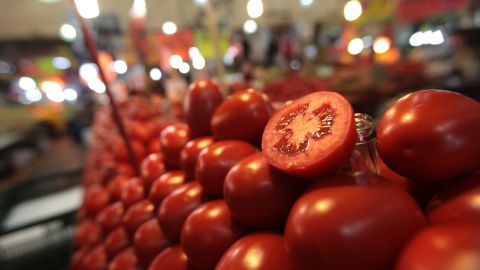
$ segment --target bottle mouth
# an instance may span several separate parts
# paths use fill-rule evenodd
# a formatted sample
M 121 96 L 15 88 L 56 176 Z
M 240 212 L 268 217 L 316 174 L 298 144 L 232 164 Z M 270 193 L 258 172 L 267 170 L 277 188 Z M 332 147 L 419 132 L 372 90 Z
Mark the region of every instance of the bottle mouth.
M 357 144 L 363 144 L 368 142 L 374 139 L 375 137 L 375 131 L 374 122 L 372 117 L 366 114 L 359 113 L 355 113 L 354 118 L 355 116 L 355 122 L 357 134 Z

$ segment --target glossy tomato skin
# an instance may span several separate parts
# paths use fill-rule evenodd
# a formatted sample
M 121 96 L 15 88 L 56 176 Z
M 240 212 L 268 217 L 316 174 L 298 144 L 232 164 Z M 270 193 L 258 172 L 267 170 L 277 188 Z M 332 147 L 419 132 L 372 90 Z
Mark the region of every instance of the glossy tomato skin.
M 395 270 L 471 270 L 480 269 L 480 223 L 453 223 L 451 224 L 444 224 L 431 226 L 421 231 L 412 238 L 405 247 L 400 255 Z
M 198 182 L 189 182 L 176 190 L 166 197 L 160 206 L 157 215 L 160 226 L 166 237 L 172 242 L 178 242 L 180 239 L 180 235 L 183 224 L 189 215 L 198 207 L 209 199 L 205 194 L 201 186 Z
M 122 223 L 129 235 L 132 237 L 138 227 L 148 220 L 154 217 L 154 211 L 155 207 L 151 201 L 147 199 L 144 199 L 134 204 L 128 208 L 124 216 L 123 215 Z
M 247 156 L 256 152 L 255 147 L 248 143 L 236 140 L 225 140 L 213 144 L 201 151 L 198 158 L 195 172 L 196 178 L 202 186 L 205 192 L 212 196 L 219 197 L 223 197 L 223 186 L 225 178 L 228 172 L 238 161 Z
M 189 129 L 187 125 L 182 123 L 177 123 L 167 127 L 161 132 L 160 137 L 160 141 L 163 157 L 164 155 L 164 162 L 168 169 L 175 170 L 180 168 L 180 152 L 189 139 Z
M 166 169 L 163 161 L 163 157 L 161 154 L 157 153 L 154 153 L 150 154 L 142 160 L 141 165 L 141 175 L 144 180 L 145 187 L 147 191 L 149 190 L 152 183 L 166 171 Z
M 84 201 L 85 209 L 88 214 L 89 215 L 93 217 L 101 211 L 109 204 L 110 200 L 110 195 L 108 191 L 108 190 L 101 186 L 94 186 L 87 189 L 84 196 Z
M 452 185 L 448 186 L 441 192 L 435 195 L 429 203 L 427 218 L 431 224 L 470 222 L 480 222 L 480 172 L 458 181 L 455 181 Z
M 107 268 L 108 262 L 107 253 L 106 255 L 105 247 L 101 244 L 95 247 L 87 253 L 85 255 L 82 261 L 82 269 L 87 270 L 103 270 Z
M 283 228 L 288 214 L 295 201 L 306 188 L 306 182 L 283 173 L 269 164 L 262 152 L 257 152 L 243 159 L 232 168 L 227 175 L 224 186 L 224 192 L 225 200 L 233 216 L 241 222 L 254 228 L 265 229 Z
M 234 94 L 226 99 L 215 111 L 211 120 L 211 128 L 213 135 L 216 140 L 226 140 L 230 139 L 243 140 L 251 143 L 255 145 L 259 145 L 262 137 L 263 131 L 272 113 L 272 108 L 266 96 L 253 89 L 248 89 Z
M 273 114 L 266 126 L 262 139 L 262 149 L 271 165 L 288 174 L 304 178 L 321 178 L 338 172 L 340 168 L 348 162 L 354 149 L 356 138 L 356 133 L 353 109 L 348 101 L 338 93 L 332 92 L 315 92 L 294 101 Z
M 188 261 L 187 257 L 184 252 L 180 245 L 176 245 L 166 249 L 155 258 L 149 266 L 148 270 L 162 270 L 166 269 L 171 270 L 196 270 Z
M 114 137 L 112 140 L 111 144 L 111 148 L 115 156 L 118 161 L 127 162 L 131 162 L 127 149 L 122 138 L 118 137 Z M 143 159 L 146 154 L 146 150 L 145 147 L 141 141 L 137 140 L 131 140 L 131 143 L 132 149 L 137 159 L 139 160 Z
M 87 219 L 79 223 L 75 231 L 74 240 L 74 244 L 76 248 L 87 247 L 91 247 L 101 242 L 103 237 L 101 228 L 94 222 L 91 220 Z
M 186 93 L 183 105 L 186 121 L 190 128 L 192 138 L 210 135 L 210 121 L 215 109 L 223 102 L 223 95 L 218 85 L 213 80 L 201 80 L 192 84 Z
M 141 265 L 146 268 L 154 258 L 166 248 L 169 246 L 169 243 L 164 236 L 160 228 L 156 219 L 151 219 L 140 226 L 137 230 L 134 236 L 134 248 L 137 256 Z
M 412 179 L 433 182 L 454 179 L 474 172 L 480 169 L 480 130 L 480 104 L 474 100 L 457 93 L 441 90 L 425 90 L 410 94 L 400 99 L 385 112 L 379 122 L 377 132 L 377 146 L 380 156 L 390 168 L 399 174 Z
M 115 177 L 108 183 L 107 188 L 110 194 L 111 200 L 113 202 L 120 201 L 122 192 L 126 187 L 128 185 L 129 181 L 130 178 L 122 175 L 120 175 Z
M 149 199 L 158 207 L 159 207 L 162 201 L 170 194 L 175 190 L 180 187 L 185 183 L 185 173 L 180 170 L 172 171 L 165 173 L 153 182 L 149 195 Z
M 143 179 L 142 179 L 138 177 L 134 177 L 134 178 L 129 179 L 128 183 L 121 193 L 121 200 L 124 206 L 128 208 L 129 207 L 135 203 L 141 200 L 145 197 L 145 192 L 144 183 Z
M 76 250 L 73 254 L 70 260 L 70 269 L 73 270 L 78 270 L 82 269 L 82 266 L 83 260 L 85 256 L 89 251 L 89 249 L 87 248 L 81 248 L 83 249 Z
M 111 258 L 112 258 L 120 252 L 125 249 L 130 245 L 130 240 L 128 235 L 126 231 L 123 227 L 124 226 L 119 226 L 111 232 L 108 235 L 105 240 L 105 245 L 106 251 L 110 259 Z
M 241 270 L 269 270 L 273 269 L 278 270 L 295 270 L 291 261 L 287 253 L 283 236 L 275 233 L 264 232 L 262 233 L 255 233 L 244 236 L 234 243 L 224 254 L 214 270 L 228 270 L 232 269 Z
M 96 216 L 95 220 L 97 224 L 101 226 L 104 232 L 107 233 L 114 229 L 121 224 L 121 221 L 123 216 L 125 212 L 125 210 L 122 203 L 121 202 L 117 202 L 112 204 L 111 204 L 105 208 Z
M 187 180 L 193 180 L 195 177 L 195 168 L 198 157 L 201 151 L 205 148 L 209 146 L 214 143 L 214 139 L 210 136 L 205 136 L 207 137 L 202 137 L 194 139 L 188 142 L 183 148 L 180 155 L 181 161 L 180 160 L 182 170 L 185 172 Z
M 139 270 L 141 269 L 138 262 L 138 258 L 135 253 L 133 248 L 128 248 L 117 255 L 113 258 L 108 267 L 108 270 Z
M 204 204 L 191 213 L 184 224 L 181 235 L 181 244 L 191 264 L 201 270 L 213 269 L 216 265 L 225 251 L 238 239 L 247 232 L 247 228 L 243 225 L 233 219 L 226 205 L 223 200 L 216 200 Z
M 377 270 L 388 269 L 392 266 L 397 255 L 401 248 L 412 235 L 426 225 L 426 221 L 420 209 L 409 195 L 402 189 L 379 176 L 359 173 L 360 174 L 340 174 L 321 181 L 303 194 L 294 205 L 289 215 L 285 232 L 285 237 L 288 251 L 297 269 L 302 270 L 306 269 L 339 270 L 348 269 L 367 270 Z

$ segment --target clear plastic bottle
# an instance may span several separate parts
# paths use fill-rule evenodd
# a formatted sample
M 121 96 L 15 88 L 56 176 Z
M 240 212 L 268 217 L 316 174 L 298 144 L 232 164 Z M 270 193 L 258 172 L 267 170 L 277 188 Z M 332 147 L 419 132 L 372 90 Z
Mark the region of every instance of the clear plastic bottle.
M 350 166 L 349 170 L 356 172 L 367 172 L 377 174 L 381 173 L 380 172 L 377 160 L 375 140 L 375 125 L 372 117 L 366 114 L 356 113 L 355 115 L 355 119 L 357 134 L 357 140 L 355 148 L 350 160 Z

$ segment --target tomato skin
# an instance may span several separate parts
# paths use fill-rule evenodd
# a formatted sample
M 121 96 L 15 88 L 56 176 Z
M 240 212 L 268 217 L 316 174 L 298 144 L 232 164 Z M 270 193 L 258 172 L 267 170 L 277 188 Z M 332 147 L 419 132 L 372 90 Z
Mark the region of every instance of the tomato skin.
M 297 269 L 301 270 L 308 269 L 336 270 L 351 269 L 364 270 L 377 270 L 389 269 L 401 248 L 414 233 L 426 225 L 426 221 L 421 211 L 410 196 L 402 189 L 379 176 L 359 173 L 360 174 L 340 174 L 321 181 L 303 194 L 294 205 L 289 215 L 285 231 L 285 238 L 288 251 Z
M 431 224 L 469 222 L 480 222 L 480 204 L 479 200 L 480 196 L 480 172 L 477 173 L 459 181 L 455 181 L 452 185 L 448 186 L 441 192 L 435 195 L 429 203 L 428 212 L 428 219 Z
M 395 270 L 473 270 L 480 269 L 480 223 L 453 223 L 447 224 L 436 225 L 426 228 L 415 235 L 407 244 L 400 255 Z
M 119 175 L 115 177 L 108 183 L 107 188 L 110 194 L 111 200 L 113 202 L 120 201 L 122 192 L 126 187 L 128 185 L 129 181 L 130 178 L 126 178 L 128 177 L 121 175 Z
M 82 269 L 87 270 L 103 270 L 107 268 L 108 262 L 107 255 L 105 249 L 105 247 L 101 244 L 93 248 L 93 249 L 86 253 L 82 261 Z
M 166 269 L 171 270 L 195 270 L 194 266 L 191 266 L 181 246 L 177 245 L 166 249 L 155 258 L 149 266 L 148 270 L 162 270 Z
M 116 255 L 123 250 L 127 248 L 130 244 L 130 240 L 128 235 L 125 229 L 121 226 L 120 226 L 115 229 L 109 233 L 105 240 L 105 245 L 106 251 L 110 259 Z
M 183 105 L 186 121 L 190 129 L 192 138 L 210 135 L 210 121 L 215 109 L 223 102 L 223 95 L 218 85 L 213 80 L 201 80 L 192 84 L 186 93 Z
M 144 182 L 142 179 L 138 177 L 134 177 L 129 180 L 128 183 L 122 191 L 121 194 L 121 200 L 124 206 L 127 208 L 129 207 L 135 203 L 143 199 L 145 196 Z
M 141 175 L 144 180 L 145 187 L 147 191 L 149 190 L 152 183 L 166 171 L 166 169 L 163 161 L 163 157 L 161 154 L 157 153 L 154 153 L 150 154 L 142 160 L 141 165 Z
M 272 108 L 266 96 L 253 89 L 248 89 L 234 94 L 226 99 L 215 111 L 211 120 L 211 128 L 213 135 L 216 140 L 223 140 L 234 139 L 246 141 L 256 145 L 260 143 L 265 126 L 270 118 L 272 112 Z
M 187 218 L 195 209 L 208 200 L 208 197 L 205 195 L 201 186 L 198 182 L 189 182 L 176 190 L 166 197 L 158 209 L 157 215 L 160 226 L 166 237 L 172 242 L 179 242 L 181 230 L 184 223 Z
M 243 159 L 232 168 L 227 175 L 224 185 L 224 190 L 225 200 L 233 216 L 240 221 L 245 224 L 255 228 L 268 229 L 283 228 L 288 214 L 295 201 L 306 188 L 306 182 L 285 174 L 268 164 L 267 160 L 262 152 L 257 152 Z
M 295 270 L 291 261 L 287 253 L 283 236 L 275 233 L 264 232 L 262 233 L 256 233 L 247 235 L 241 238 L 232 245 L 224 254 L 215 268 L 215 270 L 227 270 L 231 269 L 242 270 L 269 270 L 273 269 L 278 270 Z M 251 263 L 253 261 L 256 263 Z
M 100 227 L 96 223 L 88 219 L 81 222 L 77 227 L 75 231 L 74 240 L 74 244 L 76 248 L 91 247 L 98 244 L 102 241 L 102 232 Z
M 219 197 L 223 197 L 223 187 L 225 178 L 229 170 L 239 161 L 243 158 L 251 154 L 256 152 L 255 147 L 248 143 L 236 140 L 227 140 L 214 143 L 200 152 L 197 162 L 195 172 L 196 178 L 202 186 L 206 193 L 212 196 Z
M 87 248 L 81 248 L 83 249 L 76 250 L 73 254 L 70 260 L 70 269 L 73 270 L 78 270 L 82 269 L 82 266 L 83 260 L 85 256 L 89 251 L 89 249 Z
M 186 180 L 193 180 L 195 177 L 195 168 L 198 157 L 201 151 L 205 148 L 209 146 L 214 143 L 214 139 L 210 135 L 205 137 L 201 137 L 194 139 L 190 141 L 185 145 L 181 151 L 181 167 L 185 172 L 186 176 Z
M 110 195 L 108 191 L 104 188 L 101 186 L 95 186 L 88 188 L 85 193 L 84 198 L 85 209 L 89 215 L 93 217 L 106 207 L 109 204 L 110 200 Z
M 141 265 L 146 268 L 154 258 L 166 248 L 168 247 L 169 243 L 164 236 L 160 228 L 156 219 L 151 219 L 140 226 L 137 230 L 134 236 L 134 248 L 137 256 Z
M 321 91 L 302 97 L 283 107 L 273 114 L 266 126 L 262 138 L 262 149 L 271 165 L 288 174 L 299 177 L 315 179 L 334 174 L 349 161 L 355 146 L 356 136 L 354 113 L 350 103 L 338 93 Z
M 213 269 L 225 251 L 238 239 L 247 232 L 247 229 L 241 224 L 233 219 L 228 208 L 223 200 L 216 200 L 204 204 L 199 207 L 189 215 L 182 229 L 181 238 L 181 244 L 191 264 L 201 270 Z
M 122 223 L 121 222 L 123 216 L 125 212 L 125 210 L 122 203 L 121 202 L 117 202 L 112 204 L 111 204 L 102 210 L 95 218 L 96 223 L 101 226 L 104 232 L 107 233 L 111 231 Z
M 123 215 L 122 223 L 129 235 L 133 236 L 137 228 L 149 219 L 153 218 L 154 214 L 153 215 L 155 206 L 148 199 L 144 199 L 134 204 L 128 208 L 124 216 Z
M 128 248 L 117 255 L 113 258 L 108 267 L 108 270 L 138 270 L 142 269 L 139 266 L 138 262 L 138 258 L 135 253 L 133 248 Z
M 177 123 L 167 127 L 161 132 L 160 137 L 160 141 L 163 157 L 164 155 L 164 162 L 168 169 L 173 170 L 180 169 L 180 152 L 189 139 L 189 129 L 187 125 L 182 123 Z
M 126 147 L 122 138 L 118 137 L 114 137 L 111 142 L 111 146 L 110 146 L 117 160 L 123 162 L 129 162 L 131 161 Z M 132 138 L 131 143 L 132 149 L 137 159 L 139 160 L 143 159 L 146 154 L 146 150 L 145 147 L 141 141 Z
M 159 207 L 162 201 L 170 194 L 175 190 L 180 187 L 185 183 L 185 173 L 180 170 L 175 171 L 171 171 L 163 174 L 158 179 L 153 182 L 149 195 L 149 199 L 158 207 Z
M 399 174 L 412 179 L 430 182 L 435 182 L 458 178 L 472 173 L 480 169 L 480 130 L 480 104 L 474 100 L 460 94 L 443 90 L 423 90 L 408 95 L 400 99 L 387 110 L 379 121 L 376 140 L 378 151 L 383 161 L 393 170 Z

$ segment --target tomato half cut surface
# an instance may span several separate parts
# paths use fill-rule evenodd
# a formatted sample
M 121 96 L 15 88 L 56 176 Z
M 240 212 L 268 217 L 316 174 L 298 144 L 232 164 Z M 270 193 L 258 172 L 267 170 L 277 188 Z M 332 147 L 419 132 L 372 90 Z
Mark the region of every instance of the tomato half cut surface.
M 349 158 L 354 148 L 356 137 L 354 114 L 350 103 L 340 94 L 333 92 L 317 92 L 301 98 L 284 107 L 274 114 L 266 126 L 262 139 L 262 148 L 270 164 L 282 171 L 295 176 L 310 178 L 320 177 L 335 173 Z

